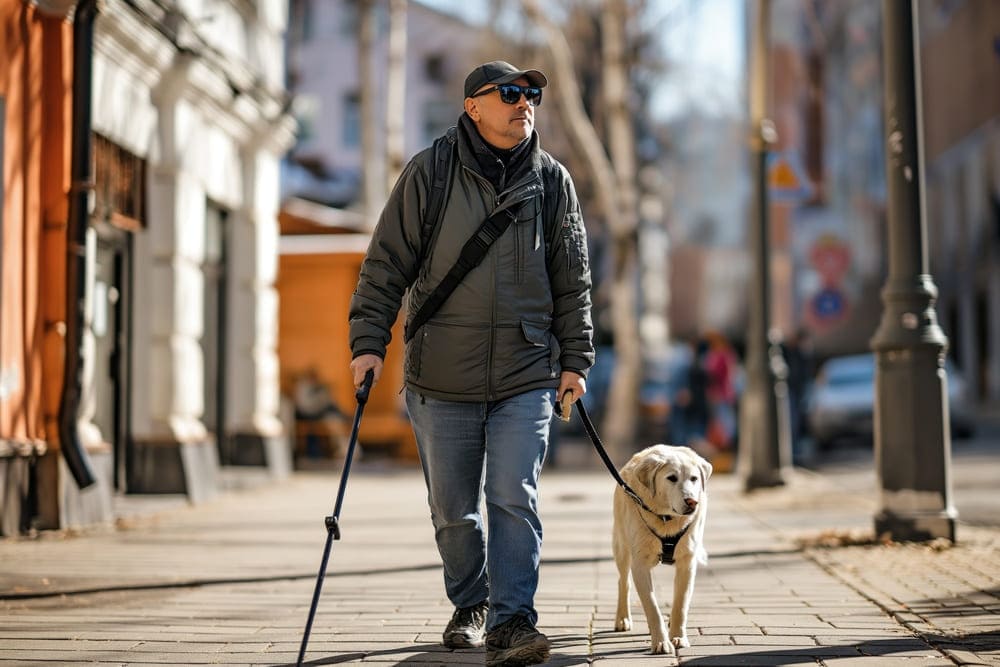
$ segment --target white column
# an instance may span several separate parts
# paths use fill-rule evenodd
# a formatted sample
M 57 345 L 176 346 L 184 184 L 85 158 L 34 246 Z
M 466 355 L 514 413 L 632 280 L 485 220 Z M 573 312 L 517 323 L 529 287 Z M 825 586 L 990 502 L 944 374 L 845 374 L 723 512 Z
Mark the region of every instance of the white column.
M 146 230 L 137 236 L 135 248 L 133 371 L 134 379 L 132 426 L 134 464 L 131 490 L 185 492 L 195 501 L 209 497 L 216 492 L 217 455 L 215 445 L 202 420 L 204 363 L 199 342 L 203 328 L 203 277 L 201 265 L 204 253 L 205 191 L 199 180 L 185 170 L 180 154 L 197 121 L 196 112 L 183 99 L 158 99 L 160 158 L 149 166 Z
M 234 213 L 232 227 L 230 299 L 230 315 L 232 319 L 228 385 L 230 389 L 227 413 L 229 417 L 228 431 L 234 434 L 272 438 L 281 436 L 282 430 L 279 414 L 279 366 L 277 352 L 277 332 L 278 302 L 276 288 L 279 191 L 278 157 L 264 150 L 249 147 L 244 153 L 244 207 Z

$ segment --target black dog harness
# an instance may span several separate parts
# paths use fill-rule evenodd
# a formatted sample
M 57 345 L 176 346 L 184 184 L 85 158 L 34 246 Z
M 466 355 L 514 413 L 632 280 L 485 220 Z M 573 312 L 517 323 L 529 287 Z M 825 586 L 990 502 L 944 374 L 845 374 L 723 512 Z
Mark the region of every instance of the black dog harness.
M 631 498 L 637 505 L 643 522 L 646 526 L 661 542 L 661 549 L 660 564 L 675 564 L 674 554 L 677 544 L 684 536 L 690 527 L 690 523 L 674 535 L 662 536 L 657 533 L 642 516 L 641 511 L 645 511 L 656 516 L 665 522 L 671 521 L 672 516 L 658 514 L 646 505 L 639 495 L 623 480 L 611 461 L 587 412 L 583 401 L 578 399 L 576 403 L 586 430 L 598 454 L 615 480 L 627 496 Z M 561 403 L 556 402 L 556 410 L 561 412 Z
M 691 523 L 685 526 L 676 534 L 664 536 L 659 535 L 640 513 L 643 522 L 653 535 L 657 537 L 661 543 L 661 548 L 660 563 L 671 565 L 675 563 L 674 554 L 677 545 L 691 527 Z M 669 521 L 674 517 L 667 515 L 658 515 L 661 520 L 665 522 Z M 644 505 L 641 509 L 645 509 Z

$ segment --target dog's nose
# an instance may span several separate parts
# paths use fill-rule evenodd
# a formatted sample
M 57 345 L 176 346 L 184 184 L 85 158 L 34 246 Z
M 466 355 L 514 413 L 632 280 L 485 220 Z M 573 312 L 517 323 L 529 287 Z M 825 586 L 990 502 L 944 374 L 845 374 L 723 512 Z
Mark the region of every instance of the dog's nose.
M 697 507 L 698 503 L 697 499 L 693 498 L 685 498 L 685 502 L 690 510 L 694 510 Z

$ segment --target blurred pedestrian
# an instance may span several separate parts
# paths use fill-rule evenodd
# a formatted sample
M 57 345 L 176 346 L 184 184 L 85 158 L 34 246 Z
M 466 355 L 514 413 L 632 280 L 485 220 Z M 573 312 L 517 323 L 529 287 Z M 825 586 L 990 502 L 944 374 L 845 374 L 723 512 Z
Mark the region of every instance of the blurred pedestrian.
M 710 408 L 710 413 L 707 437 L 710 443 L 718 449 L 731 449 L 736 430 L 736 378 L 738 371 L 738 360 L 732 347 L 724 335 L 717 331 L 707 333 L 708 348 L 705 353 L 704 364 L 707 380 L 706 392 Z
M 586 390 L 585 377 L 593 362 L 590 279 L 585 230 L 573 183 L 566 169 L 541 149 L 533 118 L 548 80 L 538 69 L 521 70 L 501 60 L 478 65 L 466 78 L 464 108 L 456 129 L 447 201 L 433 234 L 425 237 L 422 218 L 430 193 L 435 149 L 422 151 L 406 166 L 379 218 L 350 308 L 351 369 L 357 386 L 370 368 L 378 380 L 392 325 L 406 291 L 411 318 L 454 265 L 464 245 L 491 215 L 504 211 L 514 219 L 436 312 L 418 329 L 406 347 L 406 401 L 421 458 L 439 553 L 444 563 L 445 588 L 456 609 L 442 637 L 445 646 L 456 648 L 482 645 L 485 636 L 487 664 L 537 664 L 549 658 L 550 641 L 536 629 L 535 601 L 542 532 L 538 511 L 537 487 L 556 397 L 582 398 Z M 487 531 L 479 511 L 485 494 Z
M 348 417 L 339 407 L 333 399 L 328 386 L 322 381 L 316 368 L 311 365 L 295 379 L 293 396 L 296 420 L 311 423 L 312 427 L 306 429 L 305 453 L 310 458 L 318 458 L 323 452 L 322 438 L 331 442 L 332 457 L 344 456 L 348 445 L 347 438 L 347 427 Z
M 709 408 L 707 390 L 708 377 L 705 368 L 705 359 L 708 348 L 707 342 L 702 339 L 691 339 L 688 344 L 688 351 L 686 364 L 681 365 L 679 370 L 682 380 L 673 396 L 670 418 L 670 440 L 673 444 L 690 446 L 698 450 L 703 450 L 709 419 Z
M 805 420 L 806 401 L 815 375 L 815 362 L 814 351 L 810 331 L 800 327 L 782 347 L 787 368 L 787 383 L 789 399 L 789 412 L 793 463 L 806 463 L 810 457 Z

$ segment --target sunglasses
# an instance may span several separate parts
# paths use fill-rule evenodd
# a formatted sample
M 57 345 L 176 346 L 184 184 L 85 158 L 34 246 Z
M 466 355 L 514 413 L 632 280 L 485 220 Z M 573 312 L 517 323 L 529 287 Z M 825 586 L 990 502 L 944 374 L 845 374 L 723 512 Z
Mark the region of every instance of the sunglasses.
M 493 92 L 494 91 L 499 91 L 501 101 L 507 104 L 513 105 L 518 103 L 523 93 L 527 103 L 532 107 L 536 107 L 540 105 L 542 100 L 542 88 L 533 86 L 521 86 L 517 84 L 499 84 L 475 93 L 472 97 L 482 96 Z

